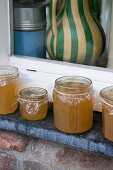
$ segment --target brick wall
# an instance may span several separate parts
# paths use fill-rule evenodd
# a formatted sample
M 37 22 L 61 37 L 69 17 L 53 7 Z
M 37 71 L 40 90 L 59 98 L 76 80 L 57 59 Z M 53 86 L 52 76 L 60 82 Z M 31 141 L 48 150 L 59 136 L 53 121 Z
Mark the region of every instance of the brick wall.
M 94 154 L 66 147 L 66 146 L 46 141 L 40 139 L 36 139 L 27 137 L 17 134 L 10 132 L 4 131 L 0 131 L 0 170 L 113 170 L 113 159 L 111 158 L 107 158 Z

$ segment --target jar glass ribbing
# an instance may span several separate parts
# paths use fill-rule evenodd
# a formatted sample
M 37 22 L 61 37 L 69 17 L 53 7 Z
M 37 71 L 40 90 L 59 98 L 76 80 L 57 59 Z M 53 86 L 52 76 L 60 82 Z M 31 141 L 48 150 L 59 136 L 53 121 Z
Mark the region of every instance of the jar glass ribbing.
M 87 131 L 92 128 L 93 122 L 93 96 L 92 98 L 93 92 L 92 81 L 89 79 L 84 77 L 76 76 L 68 76 L 59 78 L 55 81 L 55 85 L 53 93 L 54 113 L 54 117 L 55 127 L 60 130 L 67 133 L 81 133 Z

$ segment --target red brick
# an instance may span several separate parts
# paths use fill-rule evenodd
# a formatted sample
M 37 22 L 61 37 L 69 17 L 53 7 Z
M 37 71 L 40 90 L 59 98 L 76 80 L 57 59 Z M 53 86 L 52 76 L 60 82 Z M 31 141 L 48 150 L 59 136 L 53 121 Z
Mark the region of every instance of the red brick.
M 10 150 L 14 150 L 20 152 L 25 151 L 26 149 L 26 148 L 28 141 L 26 138 L 26 137 L 21 136 L 21 135 L 6 131 L 0 131 L 0 148 L 3 149 Z
M 70 163 L 76 160 L 77 160 L 76 154 L 75 150 L 67 148 L 62 149 L 58 150 L 57 154 L 56 152 L 56 157 L 58 162 L 63 162 Z
M 11 157 L 4 154 L 0 154 L 0 170 L 16 170 L 16 158 L 15 157 Z
M 23 169 L 26 170 L 51 170 L 51 168 L 46 165 L 45 166 L 37 162 L 33 162 L 28 160 L 29 161 L 24 161 L 23 164 Z
M 56 158 L 58 162 L 58 163 L 62 163 L 66 165 L 70 165 L 71 167 L 71 165 L 75 166 L 75 170 L 76 170 L 76 166 L 79 165 L 80 167 L 80 169 L 89 170 L 112 170 L 113 168 L 113 159 L 109 158 L 103 157 L 99 155 L 86 152 L 83 152 L 79 150 L 68 148 L 64 148 L 64 151 L 63 149 L 58 150 L 58 152 L 56 154 Z

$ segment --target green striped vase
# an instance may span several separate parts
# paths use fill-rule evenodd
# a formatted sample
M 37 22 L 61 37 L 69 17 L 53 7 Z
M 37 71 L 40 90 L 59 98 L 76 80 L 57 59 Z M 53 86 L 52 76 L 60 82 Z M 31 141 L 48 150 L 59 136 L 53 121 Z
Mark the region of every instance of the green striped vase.
M 95 16 L 98 20 L 99 21 L 100 21 L 100 17 L 101 9 L 101 0 L 92 0 L 91 3 L 91 7 L 93 12 Z
M 97 62 L 98 57 L 100 57 L 105 47 L 105 35 L 103 30 L 101 26 L 97 21 L 93 15 L 91 8 L 91 3 L 90 5 L 91 0 L 63 0 L 61 8 L 59 13 L 56 17 L 56 10 L 57 0 L 50 0 L 50 26 L 47 32 L 47 37 L 46 42 L 47 46 L 47 50 L 51 58 L 53 59 L 75 63 L 89 65 L 96 65 L 96 60 Z

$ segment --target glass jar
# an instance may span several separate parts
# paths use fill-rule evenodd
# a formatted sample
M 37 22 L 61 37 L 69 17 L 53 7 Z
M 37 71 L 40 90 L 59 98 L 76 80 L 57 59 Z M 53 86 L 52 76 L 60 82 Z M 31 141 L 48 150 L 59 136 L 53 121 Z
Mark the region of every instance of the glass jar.
M 93 95 L 92 81 L 89 79 L 84 77 L 76 76 L 65 76 L 67 77 L 62 77 L 57 79 L 55 82 L 55 86 L 53 92 L 54 117 L 55 127 L 61 131 L 63 132 L 70 133 L 81 133 L 87 131 L 91 128 L 92 128 L 93 122 L 93 104 L 92 93 Z
M 3 115 L 13 113 L 18 107 L 18 99 L 17 101 L 18 95 L 18 88 L 17 79 L 19 76 L 18 68 L 11 66 L 4 65 L 0 66 L 0 114 Z
M 111 87 L 107 87 L 101 90 L 100 93 L 101 100 L 102 104 L 102 129 L 104 136 L 104 137 L 113 142 L 113 86 L 109 86 Z
M 40 120 L 45 118 L 47 114 L 48 110 L 48 95 L 47 90 L 43 89 L 44 88 L 34 87 L 28 87 L 30 88 L 26 88 L 20 91 L 19 100 L 19 106 L 21 115 L 23 119 L 30 120 Z

